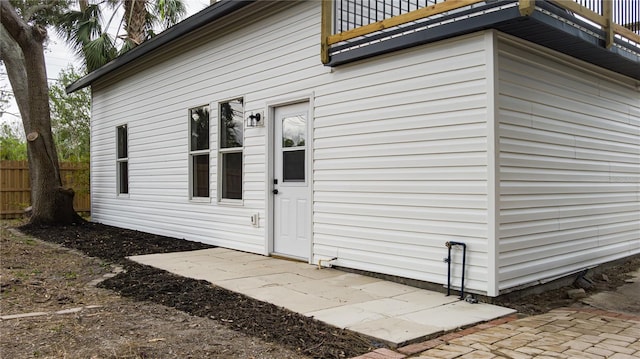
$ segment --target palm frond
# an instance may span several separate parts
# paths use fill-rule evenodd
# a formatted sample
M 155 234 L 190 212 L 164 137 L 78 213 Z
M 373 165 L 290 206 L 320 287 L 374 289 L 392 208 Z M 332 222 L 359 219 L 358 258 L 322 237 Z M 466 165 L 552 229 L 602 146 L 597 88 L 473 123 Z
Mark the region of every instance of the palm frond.
M 115 4 L 111 7 L 113 11 L 112 12 L 110 17 L 105 27 L 107 29 L 111 28 L 111 24 L 113 21 L 118 12 L 119 7 L 122 5 L 122 2 L 120 2 L 116 0 L 110 0 L 107 2 L 113 1 L 118 3 Z M 123 19 L 121 17 L 121 22 L 122 22 Z M 118 28 L 122 27 L 121 26 L 121 24 L 120 25 Z
M 107 33 L 103 33 L 102 35 L 84 46 L 84 53 L 86 61 L 87 70 L 90 72 L 104 65 L 115 58 L 117 55 L 117 51 L 112 37 Z
M 54 24 L 57 31 L 84 61 L 88 71 L 92 71 L 114 59 L 118 54 L 122 54 L 154 36 L 159 28 L 165 29 L 178 23 L 187 12 L 183 0 L 86 0 L 81 3 L 82 10 L 78 11 L 66 10 Z M 112 36 L 106 33 L 116 16 L 120 17 L 120 24 L 119 29 L 124 29 L 125 34 Z M 102 9 L 111 9 L 112 14 L 105 27 L 102 18 Z M 56 2 L 65 3 L 72 0 L 46 0 L 50 2 Z M 37 2 L 43 0 L 9 0 L 14 2 L 26 1 Z M 124 14 L 117 11 L 119 6 L 124 8 Z
M 102 13 L 98 5 L 88 5 L 85 11 L 69 11 L 62 15 L 55 23 L 55 29 L 61 36 L 65 38 L 70 47 L 75 50 L 76 54 L 81 57 L 84 57 L 84 49 L 87 44 L 102 35 L 103 31 L 101 24 Z
M 154 6 L 154 12 L 157 16 L 157 23 L 165 29 L 170 27 L 178 23 L 185 16 L 186 12 L 186 8 L 182 0 L 156 0 Z
M 118 56 L 122 55 L 123 54 L 136 47 L 137 45 L 132 39 L 128 38 L 124 38 L 123 40 L 123 44 L 121 46 L 119 51 L 118 52 Z

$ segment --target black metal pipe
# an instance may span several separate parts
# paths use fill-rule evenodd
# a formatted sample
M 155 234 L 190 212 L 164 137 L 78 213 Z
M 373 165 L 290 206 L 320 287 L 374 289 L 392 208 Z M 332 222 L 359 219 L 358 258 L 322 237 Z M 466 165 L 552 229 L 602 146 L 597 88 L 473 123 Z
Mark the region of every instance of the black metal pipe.
M 447 265 L 447 270 L 448 274 L 447 279 L 447 296 L 451 295 L 450 294 L 451 285 L 450 281 L 451 275 L 451 246 L 449 242 L 445 242 L 447 243 L 445 244 L 448 248 L 448 255 L 446 259 Z
M 444 244 L 448 247 L 448 255 L 447 259 L 448 267 L 447 292 L 447 296 L 451 295 L 450 294 L 451 284 L 451 246 L 462 246 L 463 248 L 462 270 L 461 283 L 460 299 L 463 300 L 464 298 L 464 285 L 466 265 L 466 251 L 467 247 L 465 243 L 461 242 L 449 241 Z

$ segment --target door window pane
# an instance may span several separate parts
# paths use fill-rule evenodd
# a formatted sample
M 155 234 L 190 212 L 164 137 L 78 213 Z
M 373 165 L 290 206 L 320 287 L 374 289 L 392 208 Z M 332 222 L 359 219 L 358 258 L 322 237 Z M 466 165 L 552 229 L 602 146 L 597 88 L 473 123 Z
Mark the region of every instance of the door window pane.
M 297 150 L 293 151 L 283 151 L 283 181 L 288 182 L 305 182 L 305 150 Z
M 199 155 L 192 156 L 193 162 L 192 164 L 193 168 L 193 175 L 193 192 L 192 197 L 209 197 L 209 154 Z
M 298 116 L 285 117 L 282 121 L 282 147 L 290 147 L 305 146 L 306 132 L 306 117 L 303 115 L 296 115 Z
M 243 157 L 242 152 L 231 152 L 227 153 L 222 153 L 222 198 L 231 199 L 242 199 L 242 163 Z

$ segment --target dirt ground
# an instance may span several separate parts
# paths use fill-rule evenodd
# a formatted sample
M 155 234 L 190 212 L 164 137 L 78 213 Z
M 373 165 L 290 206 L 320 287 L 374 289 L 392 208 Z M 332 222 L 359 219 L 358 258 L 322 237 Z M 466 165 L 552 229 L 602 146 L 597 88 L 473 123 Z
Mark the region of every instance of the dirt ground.
M 534 294 L 529 291 L 524 291 L 503 295 L 491 302 L 495 304 L 515 309 L 522 315 L 533 315 L 545 313 L 553 309 L 564 307 L 576 307 L 587 306 L 582 298 L 573 299 L 568 297 L 567 290 L 582 288 L 588 297 L 598 293 L 608 292 L 615 293 L 617 289 L 626 284 L 633 277 L 629 274 L 636 271 L 640 268 L 640 255 L 636 255 L 614 263 L 610 263 L 570 277 L 571 280 L 576 279 L 574 283 Z M 629 309 L 640 314 L 640 307 Z M 613 306 L 606 308 L 601 306 L 601 309 L 615 310 Z M 583 279 L 577 280 L 583 274 Z
M 124 258 L 130 255 L 201 249 L 209 246 L 201 244 L 91 223 L 79 226 L 55 228 L 20 228 L 28 237 L 11 231 L 3 225 L 0 246 L 0 275 L 1 315 L 43 312 L 48 314 L 0 321 L 0 358 L 317 358 L 342 358 L 356 356 L 371 350 L 376 344 L 349 331 L 338 329 L 282 308 L 213 286 L 206 282 L 181 277 L 146 266 L 136 264 Z M 124 271 L 92 287 L 91 283 L 110 275 L 115 266 L 123 267 Z M 85 308 L 75 313 L 57 315 L 54 311 Z
M 342 358 L 360 355 L 380 345 L 348 331 L 335 328 L 281 308 L 212 285 L 206 282 L 185 278 L 125 260 L 125 256 L 209 248 L 207 245 L 91 223 L 67 227 L 22 227 L 23 236 L 8 229 L 9 223 L 3 222 L 0 246 L 0 276 L 1 316 L 39 312 L 36 316 L 0 320 L 0 358 L 304 358 Z M 566 297 L 567 287 L 534 295 L 520 296 L 514 295 L 498 299 L 497 303 L 512 307 L 525 314 L 538 314 L 557 307 L 580 306 L 580 302 Z M 588 276 L 592 285 L 591 292 L 613 289 L 623 284 L 627 273 L 640 267 L 640 257 L 635 257 L 600 274 Z M 125 269 L 116 275 L 112 272 L 118 267 Z M 62 309 L 71 313 L 54 314 Z

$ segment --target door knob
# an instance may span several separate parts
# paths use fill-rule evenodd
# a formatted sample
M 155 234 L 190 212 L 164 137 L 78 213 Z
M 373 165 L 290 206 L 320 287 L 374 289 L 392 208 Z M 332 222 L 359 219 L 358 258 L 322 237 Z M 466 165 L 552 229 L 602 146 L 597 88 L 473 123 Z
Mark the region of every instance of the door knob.
M 274 194 L 274 195 L 279 193 L 278 189 L 273 189 L 272 193 Z

